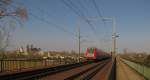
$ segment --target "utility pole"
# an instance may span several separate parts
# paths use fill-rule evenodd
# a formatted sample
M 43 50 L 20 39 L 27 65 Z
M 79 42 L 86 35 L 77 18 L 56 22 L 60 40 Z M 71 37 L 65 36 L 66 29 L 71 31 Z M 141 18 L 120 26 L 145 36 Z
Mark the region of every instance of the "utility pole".
M 80 32 L 80 24 L 79 26 L 80 21 L 79 19 L 78 28 L 78 46 L 79 50 L 78 48 L 79 57 L 78 55 L 79 59 L 79 63 L 80 61 L 80 37 L 81 39 Z
M 112 31 L 112 42 L 113 40 L 112 45 L 112 56 L 115 57 L 116 53 L 116 39 L 118 36 L 116 34 L 116 22 L 114 16 L 112 19 L 113 28 Z

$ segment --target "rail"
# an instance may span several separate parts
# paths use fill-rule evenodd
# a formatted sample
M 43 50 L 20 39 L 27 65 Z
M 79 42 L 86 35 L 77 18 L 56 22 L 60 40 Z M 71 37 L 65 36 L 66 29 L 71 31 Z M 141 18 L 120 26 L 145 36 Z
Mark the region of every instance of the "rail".
M 105 62 L 107 61 L 103 62 L 99 62 L 98 64 L 91 67 L 85 70 L 71 76 L 66 78 L 65 80 L 89 80 L 99 72 L 108 62 L 109 61 Z

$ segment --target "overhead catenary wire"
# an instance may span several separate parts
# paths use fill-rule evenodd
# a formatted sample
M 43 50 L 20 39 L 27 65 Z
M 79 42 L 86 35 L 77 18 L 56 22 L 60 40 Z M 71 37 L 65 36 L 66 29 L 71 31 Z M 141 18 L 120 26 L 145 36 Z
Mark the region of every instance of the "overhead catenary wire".
M 54 27 L 63 31 L 64 32 L 65 32 L 73 36 L 77 37 L 77 35 L 71 32 L 60 26 L 56 24 L 46 20 L 45 19 L 35 15 L 32 13 L 29 14 L 38 20 L 48 24 L 54 25 L 51 27 Z
M 83 14 L 88 15 L 88 10 L 85 6 L 82 1 L 84 0 L 80 0 L 76 2 L 79 2 L 77 4 L 86 12 Z
M 86 10 L 88 10 L 86 6 L 85 8 L 82 3 L 81 5 L 81 3 L 77 5 L 77 4 L 74 3 L 70 0 L 62 0 L 62 1 L 67 7 L 71 9 L 71 11 L 73 11 L 76 15 L 80 17 L 80 19 L 86 22 L 90 27 L 93 32 L 95 37 L 100 41 L 101 41 L 97 32 L 95 28 L 95 25 L 94 27 L 92 22 L 91 24 L 92 20 L 89 19 L 91 18 L 87 18 L 87 16 L 85 16 L 83 12 L 85 11 L 89 12 Z M 79 9 L 82 7 L 83 10 Z M 67 3 L 67 1 L 68 1 L 68 2 Z M 80 6 L 80 7 L 79 8 L 79 6 Z M 88 16 L 88 17 L 89 17 L 90 16 Z
M 30 15 L 37 20 L 43 22 L 47 24 L 54 25 L 50 27 L 54 27 L 64 32 L 69 34 L 70 35 L 75 36 L 73 37 L 77 37 L 77 35 L 69 31 L 65 28 L 56 24 L 45 19 L 32 13 L 33 12 L 28 12 L 29 16 Z M 37 10 L 41 10 L 42 13 L 44 11 L 45 14 L 46 12 L 43 10 L 39 9 Z M 11 6 L 16 8 L 16 6 L 15 5 L 11 5 Z M 17 1 L 16 4 L 19 4 Z M 49 17 L 48 13 L 47 14 Z
M 102 20 L 104 24 L 105 27 L 106 25 L 106 23 L 104 18 L 103 17 L 102 12 L 98 6 L 95 0 L 92 0 L 92 2 L 98 14 Z
M 90 26 L 92 31 L 93 31 L 95 37 L 99 40 L 100 40 L 99 36 L 95 28 L 96 27 L 92 25 L 94 24 L 92 24 L 90 19 L 89 19 L 84 15 L 83 11 L 87 11 L 87 8 L 83 6 L 84 5 L 80 3 L 78 4 L 80 6 L 78 6 L 77 7 L 77 3 L 75 6 L 75 2 L 74 4 L 71 0 L 62 0 L 62 1 L 67 7 L 71 9 L 71 11 L 72 11 L 84 21 Z M 85 10 L 82 10 L 78 7 L 81 6 L 79 7 L 83 7 L 81 8 Z
M 95 35 L 97 35 L 96 31 L 93 25 L 90 20 L 86 18 L 87 17 L 83 14 L 84 13 L 79 10 L 81 9 L 77 9 L 79 8 L 70 0 L 66 1 L 64 0 L 60 0 L 69 8 L 78 16 L 88 24 L 91 28 Z M 71 5 L 70 6 L 70 4 L 71 4 Z
M 99 16 L 102 20 L 104 24 L 105 28 L 106 27 L 106 23 L 104 17 L 103 19 L 102 11 L 98 6 L 96 0 L 91 0 L 94 6 L 94 7 L 96 10 Z
M 103 17 L 102 12 L 98 6 L 95 0 L 91 0 L 98 14 L 104 23 L 104 26 L 106 26 L 105 19 Z
M 99 16 L 102 17 L 102 14 L 98 6 L 99 5 L 97 5 L 95 0 L 90 0 L 92 1 L 95 8 L 98 13 Z
M 68 7 L 78 16 L 88 24 L 91 28 L 91 29 L 94 33 L 95 34 L 96 34 L 95 36 L 97 36 L 97 34 L 96 31 L 93 25 L 89 19 L 87 18 L 83 12 L 83 11 L 80 10 L 79 7 L 70 0 L 68 0 L 68 2 L 64 0 L 61 1 Z M 67 29 L 63 27 L 48 20 L 46 20 L 46 19 L 36 15 L 30 12 L 29 14 L 37 20 L 38 20 L 47 24 L 49 24 L 54 25 L 50 27 L 53 27 L 58 28 L 59 30 L 63 30 L 62 31 L 74 36 L 77 37 L 77 35 L 72 32 L 68 31 Z M 81 6 L 83 5 L 81 4 L 80 4 Z

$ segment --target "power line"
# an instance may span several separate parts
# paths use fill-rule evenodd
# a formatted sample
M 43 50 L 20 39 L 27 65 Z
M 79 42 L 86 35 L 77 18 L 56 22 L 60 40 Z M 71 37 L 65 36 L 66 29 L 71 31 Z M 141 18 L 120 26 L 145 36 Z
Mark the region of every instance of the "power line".
M 83 20 L 90 26 L 92 31 L 93 31 L 95 37 L 99 40 L 101 40 L 99 38 L 99 34 L 98 36 L 97 32 L 94 27 L 90 20 L 87 18 L 86 17 L 83 13 L 82 11 L 84 10 L 81 11 L 71 0 L 68 0 L 68 2 L 64 0 L 61 1 L 69 8 L 77 15 Z M 85 10 L 87 9 L 83 7 L 85 6 L 82 6 L 81 2 L 80 5 L 79 3 L 80 7 L 84 8 Z
M 53 27 L 57 28 L 63 31 L 64 32 L 65 32 L 76 37 L 78 36 L 73 33 L 69 31 L 64 28 L 59 26 L 56 24 L 46 20 L 45 19 L 35 15 L 32 13 L 29 14 L 34 17 L 36 19 L 45 23 L 53 25 Z
M 92 0 L 94 6 L 97 11 L 99 16 L 102 17 L 101 11 L 100 11 L 98 6 L 97 5 L 95 0 Z
M 94 6 L 97 11 L 98 14 L 101 18 L 104 23 L 104 26 L 106 26 L 106 23 L 104 19 L 103 18 L 102 13 L 99 8 L 95 0 L 92 0 Z
M 83 18 L 88 24 L 96 35 L 96 31 L 90 20 L 87 19 L 83 12 L 81 12 L 79 8 L 74 4 L 73 4 L 74 3 L 70 0 L 67 1 L 71 3 L 69 4 L 71 4 L 77 9 L 78 9 L 78 10 L 81 15 L 82 17 L 83 15 Z
M 88 15 L 88 10 L 87 9 L 82 2 L 82 0 L 78 0 L 80 1 L 77 1 L 80 7 L 84 10 L 87 15 Z
M 102 19 L 103 23 L 104 21 L 104 27 L 106 25 L 105 20 L 101 17 L 103 17 L 102 14 L 102 13 L 99 8 L 95 0 L 92 0 L 92 2 L 98 14 Z
M 92 2 L 98 14 L 102 20 L 104 24 L 104 27 L 106 27 L 106 23 L 104 19 L 103 18 L 102 13 L 96 2 L 96 0 L 92 0 Z
M 73 10 L 73 12 L 74 12 L 82 19 L 89 24 L 95 34 L 96 34 L 96 32 L 93 25 L 91 24 L 90 19 L 89 21 L 81 11 L 80 9 L 76 9 L 75 7 L 79 8 L 73 3 L 73 2 L 69 0 L 68 2 L 71 3 L 69 4 L 64 0 L 61 0 L 65 2 L 63 3 Z M 69 34 L 74 36 L 77 37 L 77 35 L 73 33 L 58 25 L 49 21 L 48 21 L 45 19 L 39 16 L 35 15 L 34 14 L 30 12 L 29 14 L 37 20 L 38 20 L 47 24 L 50 24 L 54 26 L 51 26 L 59 29 L 67 33 L 69 33 Z M 48 17 L 50 15 L 48 13 L 43 10 L 40 9 L 40 13 L 41 12 L 47 13 Z M 72 4 L 72 6 L 70 5 L 71 4 Z M 83 37 L 82 35 L 81 37 Z M 81 5 L 82 7 L 82 4 Z
M 37 20 L 38 20 L 45 23 L 53 25 L 52 27 L 54 27 L 58 29 L 63 31 L 64 32 L 74 36 L 77 37 L 77 35 L 71 32 L 60 26 L 56 24 L 46 20 L 45 19 L 33 14 L 34 13 L 29 12 L 31 13 L 27 13 L 29 14 Z M 45 11 L 40 9 L 42 13 L 44 11 L 45 14 L 46 12 Z M 12 5 L 11 6 L 16 8 L 16 6 Z M 18 1 L 17 4 L 19 4 Z M 49 15 L 48 14 L 48 16 L 49 16 Z
M 91 21 L 86 18 L 85 15 L 79 9 L 71 0 L 68 0 L 68 3 L 65 0 L 62 0 L 62 1 L 67 7 L 70 8 L 75 14 L 78 15 L 81 19 L 83 19 L 91 28 L 93 32 L 96 34 L 96 31 L 93 25 L 92 25 Z M 70 5 L 70 4 L 72 4 Z M 71 6 L 72 5 L 72 6 Z

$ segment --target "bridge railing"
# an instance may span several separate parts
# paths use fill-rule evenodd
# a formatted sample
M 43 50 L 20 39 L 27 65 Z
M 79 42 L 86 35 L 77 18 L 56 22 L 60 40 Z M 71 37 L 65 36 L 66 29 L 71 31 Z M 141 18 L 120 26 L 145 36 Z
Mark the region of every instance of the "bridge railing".
M 6 72 L 19 71 L 27 70 L 32 69 L 36 69 L 46 67 L 54 66 L 68 64 L 76 63 L 77 61 L 78 60 L 70 59 L 64 59 L 57 58 L 53 59 L 0 59 L 0 73 Z
M 145 63 L 142 64 L 131 61 L 125 59 L 121 59 L 121 60 L 132 68 L 139 73 L 145 77 L 146 79 L 150 80 L 150 67 L 145 65 L 143 64 Z

